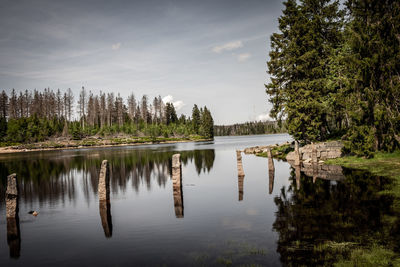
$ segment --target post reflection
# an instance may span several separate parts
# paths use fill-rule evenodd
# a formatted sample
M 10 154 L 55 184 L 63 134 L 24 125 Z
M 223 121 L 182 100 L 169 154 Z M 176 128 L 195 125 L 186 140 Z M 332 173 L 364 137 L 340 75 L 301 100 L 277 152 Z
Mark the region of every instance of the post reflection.
M 238 200 L 241 201 L 243 200 L 244 191 L 243 186 L 244 188 L 244 176 L 238 175 Z
M 267 148 L 268 161 L 269 177 L 269 194 L 272 194 L 273 190 L 274 183 L 275 169 L 274 163 L 271 151 L 271 148 Z
M 101 166 L 99 177 L 98 187 L 99 207 L 101 222 L 104 232 L 106 238 L 112 238 L 112 219 L 111 215 L 110 192 L 110 174 L 109 165 L 107 160 L 103 160 Z
M 19 189 L 18 185 L 17 176 L 15 173 L 7 176 L 7 188 L 5 196 L 6 200 L 6 207 L 7 229 L 7 241 L 9 248 L 9 254 L 11 258 L 19 258 L 20 254 L 20 245 L 21 241 L 20 236 L 19 213 Z
M 100 200 L 99 203 L 99 208 L 101 220 L 101 222 L 104 232 L 106 238 L 111 238 L 112 236 L 112 232 L 113 228 L 112 223 L 111 209 L 111 205 L 109 200 Z

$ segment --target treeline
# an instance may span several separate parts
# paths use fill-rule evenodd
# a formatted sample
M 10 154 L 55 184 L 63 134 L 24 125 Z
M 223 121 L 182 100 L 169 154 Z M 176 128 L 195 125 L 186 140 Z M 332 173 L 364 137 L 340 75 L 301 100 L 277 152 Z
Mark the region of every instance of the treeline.
M 360 155 L 369 156 L 376 150 L 390 151 L 400 148 L 400 1 L 380 0 L 347 0 L 343 9 L 339 9 L 339 1 L 319 0 L 289 0 L 284 3 L 285 7 L 279 21 L 279 32 L 271 35 L 271 47 L 268 71 L 272 79 L 266 86 L 266 91 L 272 104 L 271 117 L 286 120 L 289 133 L 297 140 L 307 143 L 341 136 L 345 141 L 345 150 Z
M 281 133 L 287 131 L 283 126 L 279 126 L 277 122 L 271 121 L 256 121 L 252 122 L 248 122 L 239 124 L 227 125 L 214 125 L 214 132 L 215 136 L 221 136 L 242 135 L 249 135 L 266 134 Z
M 70 88 L 63 94 L 59 89 L 55 92 L 50 89 L 46 89 L 42 92 L 35 90 L 31 92 L 27 90 L 18 94 L 13 88 L 9 97 L 4 89 L 0 95 L 0 142 L 17 142 L 21 143 L 43 141 L 50 137 L 57 136 L 68 136 L 74 139 L 79 139 L 93 135 L 109 136 L 115 134 L 122 133 L 134 136 L 169 137 L 178 137 L 196 135 L 205 138 L 213 138 L 213 118 L 207 107 L 199 108 L 195 104 L 193 108 L 192 117 L 187 117 L 183 114 L 178 117 L 175 108 L 172 103 L 164 103 L 160 96 L 154 98 L 151 103 L 147 94 L 136 100 L 134 94 L 129 95 L 126 102 L 119 94 L 101 92 L 96 95 L 82 87 L 75 109 L 74 96 Z

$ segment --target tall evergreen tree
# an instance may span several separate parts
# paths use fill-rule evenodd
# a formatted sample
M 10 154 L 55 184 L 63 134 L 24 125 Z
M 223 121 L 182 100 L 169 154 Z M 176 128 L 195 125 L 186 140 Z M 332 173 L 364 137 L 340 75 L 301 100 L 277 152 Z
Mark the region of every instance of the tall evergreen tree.
M 195 104 L 192 110 L 192 125 L 195 133 L 197 134 L 199 133 L 200 123 L 201 123 L 200 118 L 200 112 L 197 105 Z
M 299 5 L 293 0 L 287 0 L 283 16 L 279 18 L 279 28 L 282 33 L 271 35 L 271 51 L 268 66 L 269 72 L 272 76 L 271 81 L 266 87 L 267 93 L 271 96 L 270 100 L 273 105 L 271 116 L 279 119 L 286 118 L 289 132 L 295 139 L 307 142 L 326 139 L 331 132 L 328 121 L 329 117 L 327 106 L 327 96 L 331 93 L 327 87 L 328 77 L 328 72 L 326 65 L 341 41 L 342 15 L 338 8 L 338 1 L 333 2 L 329 0 L 302 0 Z
M 346 93 L 348 101 L 349 113 L 351 121 L 351 127 L 347 137 L 349 141 L 346 146 L 350 151 L 369 156 L 373 150 L 392 150 L 400 146 L 400 18 L 400 2 L 388 0 L 348 0 L 347 6 L 350 13 L 350 21 L 348 29 L 348 42 L 351 56 L 347 59 L 349 87 Z

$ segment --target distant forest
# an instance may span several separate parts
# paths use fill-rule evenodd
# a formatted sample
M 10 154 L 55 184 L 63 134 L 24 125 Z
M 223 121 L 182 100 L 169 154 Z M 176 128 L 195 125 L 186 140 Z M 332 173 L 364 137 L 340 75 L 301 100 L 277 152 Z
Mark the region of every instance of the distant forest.
M 229 125 L 214 125 L 214 132 L 215 136 L 221 136 L 242 135 L 246 135 L 269 134 L 286 132 L 284 125 L 280 126 L 277 122 L 271 121 L 256 121 L 252 122 L 249 122 L 237 124 Z
M 66 137 L 77 140 L 90 136 L 112 136 L 118 134 L 124 134 L 132 136 L 167 137 L 176 137 L 213 138 L 213 119 L 210 111 L 205 107 L 199 109 L 195 104 L 192 111 L 192 117 L 187 117 L 183 114 L 178 117 L 174 106 L 170 103 L 163 103 L 161 96 L 156 97 L 150 102 L 148 95 L 143 95 L 140 99 L 136 99 L 134 94 L 130 94 L 126 101 L 118 94 L 101 92 L 97 96 L 83 87 L 75 104 L 71 88 L 63 93 L 59 90 L 55 92 L 49 88 L 41 92 L 37 90 L 16 93 L 14 88 L 8 96 L 4 89 L 0 95 L 0 141 L 4 143 L 27 143 L 44 141 L 50 137 Z
M 340 7 L 340 1 L 320 0 L 287 0 L 279 21 L 279 31 L 271 36 L 271 46 L 267 68 L 272 80 L 266 85 L 266 91 L 273 106 L 269 116 L 279 120 L 284 119 L 287 123 L 288 132 L 297 140 L 307 143 L 341 137 L 345 142 L 345 149 L 349 152 L 367 157 L 372 156 L 374 151 L 392 151 L 400 148 L 400 1 L 382 0 L 348 0 Z

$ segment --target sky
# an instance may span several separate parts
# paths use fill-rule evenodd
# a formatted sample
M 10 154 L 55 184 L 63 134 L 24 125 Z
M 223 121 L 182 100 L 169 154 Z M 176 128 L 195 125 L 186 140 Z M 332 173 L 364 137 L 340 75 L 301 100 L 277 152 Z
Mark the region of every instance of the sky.
M 0 0 L 0 89 L 9 93 L 14 87 L 17 91 L 49 88 L 64 91 L 71 87 L 76 99 L 82 86 L 96 94 L 101 91 L 119 93 L 125 98 L 133 92 L 138 98 L 145 94 L 152 98 L 161 94 L 165 101 L 173 102 L 179 113 L 190 115 L 193 105 L 206 106 L 211 110 L 215 124 L 229 124 L 262 119 L 267 119 L 271 105 L 265 92 L 264 84 L 269 81 L 266 64 L 270 47 L 270 35 L 278 30 L 278 19 L 282 12 L 284 1 L 272 0 L 187 0 L 183 1 L 161 0 L 132 1 L 124 0 L 70 1 L 52 0 Z

